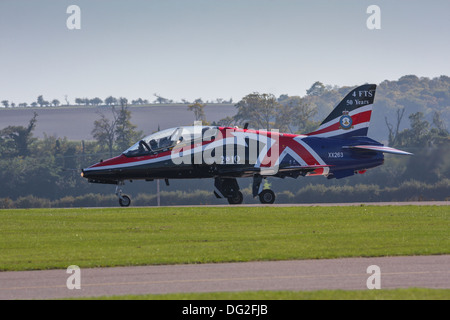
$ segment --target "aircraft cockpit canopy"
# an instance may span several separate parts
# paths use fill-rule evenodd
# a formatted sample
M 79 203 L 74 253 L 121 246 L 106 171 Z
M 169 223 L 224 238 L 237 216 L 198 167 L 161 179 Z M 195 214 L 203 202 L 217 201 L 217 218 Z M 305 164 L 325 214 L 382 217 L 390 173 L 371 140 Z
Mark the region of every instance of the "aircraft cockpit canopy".
M 129 156 L 139 156 L 151 153 L 156 153 L 167 150 L 181 143 L 184 145 L 189 143 L 194 140 L 205 139 L 209 141 L 217 134 L 218 130 L 216 127 L 192 126 L 186 126 L 184 127 L 179 127 L 162 130 L 145 137 L 123 152 L 124 155 Z

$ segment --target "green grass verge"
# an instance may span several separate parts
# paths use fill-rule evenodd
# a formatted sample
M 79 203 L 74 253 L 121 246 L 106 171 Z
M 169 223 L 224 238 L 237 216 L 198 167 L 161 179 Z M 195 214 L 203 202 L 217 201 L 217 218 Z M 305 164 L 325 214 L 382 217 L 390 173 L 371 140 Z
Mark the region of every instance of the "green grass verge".
M 450 254 L 449 226 L 450 206 L 362 206 L 355 207 L 212 207 L 72 209 L 50 209 L 0 210 L 0 270 L 24 270 L 66 268 L 70 265 L 77 265 L 81 267 L 96 267 L 134 265 L 223 262 L 263 260 L 310 259 L 365 256 L 415 255 Z
M 168 294 L 154 295 L 131 295 L 89 298 L 82 298 L 88 300 L 182 300 L 448 300 L 450 296 L 450 289 L 408 288 L 410 289 L 366 290 L 354 290 L 350 291 L 344 290 L 295 291 L 255 291 L 233 292 L 195 293 Z

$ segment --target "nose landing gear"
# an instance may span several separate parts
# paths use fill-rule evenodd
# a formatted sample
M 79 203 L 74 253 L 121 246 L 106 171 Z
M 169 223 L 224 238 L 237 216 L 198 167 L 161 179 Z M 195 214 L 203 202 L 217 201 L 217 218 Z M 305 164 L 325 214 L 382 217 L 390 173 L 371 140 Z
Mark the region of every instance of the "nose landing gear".
M 131 200 L 129 196 L 124 194 L 122 194 L 122 189 L 119 187 L 125 184 L 124 183 L 123 181 L 119 181 L 116 187 L 115 195 L 119 198 L 119 202 L 120 206 L 125 207 L 127 207 L 131 204 Z

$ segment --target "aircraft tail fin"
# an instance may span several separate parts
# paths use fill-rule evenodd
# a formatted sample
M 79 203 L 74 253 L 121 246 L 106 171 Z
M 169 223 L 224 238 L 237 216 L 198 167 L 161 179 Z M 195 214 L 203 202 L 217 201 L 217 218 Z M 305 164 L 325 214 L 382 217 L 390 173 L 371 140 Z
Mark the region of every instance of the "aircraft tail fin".
M 315 131 L 307 134 L 308 136 L 331 137 L 337 136 L 341 137 L 362 136 L 367 136 L 368 129 L 371 117 L 372 109 L 372 105 L 374 101 L 376 88 L 376 84 L 368 84 L 357 87 L 345 96 L 345 97 L 333 110 L 321 124 L 319 128 Z

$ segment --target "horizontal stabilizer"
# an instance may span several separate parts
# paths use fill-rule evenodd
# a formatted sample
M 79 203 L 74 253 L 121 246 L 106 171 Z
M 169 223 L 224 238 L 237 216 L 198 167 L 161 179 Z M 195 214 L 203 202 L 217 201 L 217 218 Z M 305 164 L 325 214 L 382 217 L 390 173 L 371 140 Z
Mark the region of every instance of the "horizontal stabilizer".
M 356 145 L 358 146 L 353 146 L 343 147 L 345 148 L 356 149 L 365 150 L 369 150 L 379 152 L 395 154 L 406 155 L 413 155 L 413 154 L 408 152 L 393 148 L 384 146 L 364 145 Z

